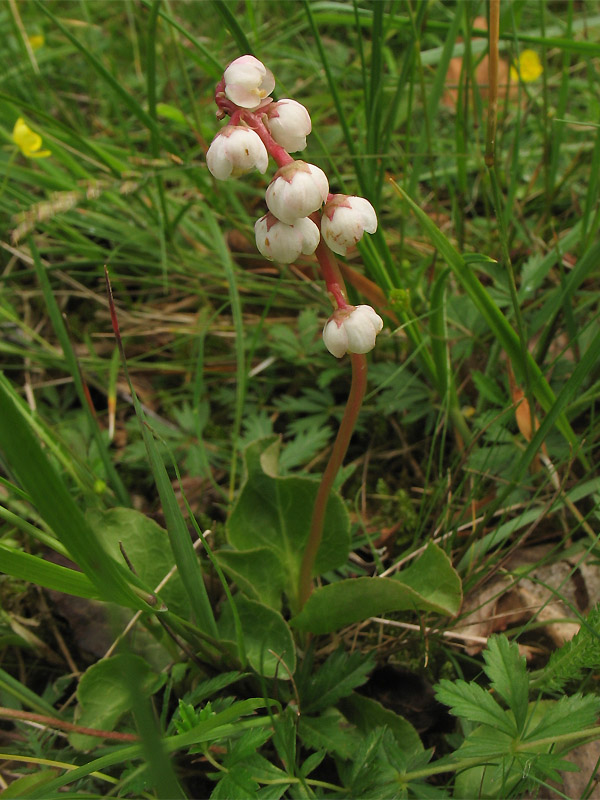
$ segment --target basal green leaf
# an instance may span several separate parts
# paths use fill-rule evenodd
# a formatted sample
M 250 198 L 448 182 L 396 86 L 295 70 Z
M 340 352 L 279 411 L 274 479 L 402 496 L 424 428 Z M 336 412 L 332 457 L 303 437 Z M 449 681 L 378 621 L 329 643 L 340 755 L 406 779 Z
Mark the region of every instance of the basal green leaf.
M 214 553 L 215 558 L 226 573 L 248 597 L 259 601 L 277 610 L 281 610 L 282 598 L 282 589 L 285 585 L 285 577 L 281 564 L 273 550 L 265 547 L 261 547 L 251 550 L 222 550 Z
M 264 472 L 264 458 L 259 454 L 252 453 L 251 460 L 247 457 L 248 477 L 228 521 L 227 528 L 229 542 L 240 551 L 251 550 L 262 547 L 272 550 L 281 569 L 273 577 L 273 591 L 287 592 L 289 597 L 296 590 L 303 553 L 308 538 L 313 507 L 320 482 L 308 478 L 292 477 L 278 478 Z M 314 574 L 322 573 L 340 566 L 346 561 L 350 545 L 348 512 L 337 493 L 332 492 L 328 501 L 325 518 L 323 539 L 316 558 Z
M 300 613 L 291 619 L 290 624 L 296 628 L 318 634 L 327 633 L 349 624 L 391 611 L 422 610 L 447 615 L 457 614 L 461 600 L 461 586 L 459 577 L 452 567 L 446 554 L 436 545 L 431 543 L 421 558 L 394 578 L 373 578 L 367 577 L 344 580 L 316 589 L 311 595 Z
M 122 560 L 121 547 L 139 577 L 153 589 L 164 579 L 173 568 L 174 559 L 167 532 L 154 521 L 140 512 L 129 508 L 115 508 L 106 511 L 94 510 L 89 511 L 86 516 L 92 529 L 102 538 L 107 548 L 117 560 Z M 186 619 L 190 617 L 191 606 L 178 572 L 174 572 L 160 592 L 160 596 L 169 610 Z
M 234 598 L 243 631 L 246 655 L 250 664 L 257 673 L 271 678 L 276 676 L 287 681 L 296 669 L 296 653 L 291 631 L 282 616 L 272 608 L 238 594 Z M 235 632 L 233 615 L 230 606 L 226 605 L 218 622 L 219 631 L 223 639 L 234 641 Z
M 78 726 L 111 731 L 123 715 L 132 708 L 131 694 L 126 677 L 123 672 L 126 666 L 134 663 L 141 692 L 145 696 L 149 696 L 158 690 L 166 679 L 166 675 L 158 675 L 152 671 L 145 660 L 137 656 L 128 654 L 115 656 L 100 661 L 90 667 L 80 680 L 77 693 L 79 703 Z M 71 745 L 79 750 L 90 750 L 99 743 L 96 737 L 73 733 L 69 738 Z

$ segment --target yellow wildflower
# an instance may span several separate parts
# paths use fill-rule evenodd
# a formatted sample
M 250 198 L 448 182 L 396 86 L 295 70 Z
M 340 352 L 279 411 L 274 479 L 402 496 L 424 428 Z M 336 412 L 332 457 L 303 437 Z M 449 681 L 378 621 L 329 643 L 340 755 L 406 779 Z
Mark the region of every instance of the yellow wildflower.
M 19 148 L 24 156 L 31 158 L 44 158 L 51 155 L 51 150 L 41 150 L 42 142 L 41 136 L 29 128 L 23 118 L 18 118 L 13 129 L 12 137 L 14 142 Z
M 34 34 L 29 36 L 28 35 L 28 40 L 31 47 L 33 51 L 40 49 L 45 43 L 44 35 L 38 34 Z
M 519 78 L 524 82 L 531 82 L 537 80 L 543 72 L 543 68 L 538 53 L 530 49 L 526 49 L 521 52 L 515 65 L 510 67 L 510 76 L 512 82 L 518 82 Z

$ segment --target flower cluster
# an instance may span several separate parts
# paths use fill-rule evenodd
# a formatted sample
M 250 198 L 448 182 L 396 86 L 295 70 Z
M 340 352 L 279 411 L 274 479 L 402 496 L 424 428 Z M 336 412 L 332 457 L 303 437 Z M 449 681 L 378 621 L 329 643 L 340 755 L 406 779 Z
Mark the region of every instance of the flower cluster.
M 346 353 L 366 353 L 374 347 L 375 337 L 384 323 L 370 306 L 352 306 L 347 303 L 341 277 L 322 248 L 346 257 L 366 232 L 373 233 L 377 230 L 377 217 L 372 205 L 364 198 L 330 193 L 327 175 L 317 166 L 291 157 L 290 153 L 304 150 L 312 127 L 309 113 L 303 105 L 287 97 L 275 102 L 270 96 L 275 86 L 274 76 L 259 60 L 250 55 L 244 55 L 230 63 L 216 89 L 217 118 L 230 117 L 227 126 L 215 136 L 207 152 L 207 166 L 214 177 L 222 180 L 258 169 L 264 175 L 271 155 L 278 168 L 266 190 L 267 213 L 255 223 L 255 236 L 258 249 L 265 258 L 291 264 L 301 255 L 317 254 L 329 292 L 337 306 L 323 333 L 325 344 L 333 355 L 340 357 Z

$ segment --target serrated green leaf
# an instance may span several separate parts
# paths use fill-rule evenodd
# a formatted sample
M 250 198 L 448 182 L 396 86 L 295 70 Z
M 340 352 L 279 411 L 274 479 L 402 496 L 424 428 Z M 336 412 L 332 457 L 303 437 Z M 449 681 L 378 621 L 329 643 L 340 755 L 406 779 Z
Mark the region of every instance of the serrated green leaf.
M 545 709 L 543 717 L 536 726 L 526 732 L 523 740 L 529 742 L 536 739 L 553 737 L 582 730 L 589 726 L 594 725 L 600 712 L 600 698 L 593 695 L 582 696 L 580 693 L 570 696 L 565 696 L 556 701 L 545 701 Z
M 297 735 L 296 726 L 298 721 L 297 710 L 289 706 L 279 716 L 274 722 L 273 744 L 274 744 L 279 758 L 287 771 L 290 775 L 294 775 L 296 770 L 296 743 Z
M 495 405 L 501 407 L 505 407 L 508 401 L 493 378 L 474 369 L 470 374 L 472 380 L 479 395 Z
M 291 783 L 277 783 L 275 784 L 262 786 L 256 794 L 257 800 L 279 800 L 290 787 Z
M 253 778 L 249 769 L 241 767 L 227 773 L 222 773 L 219 781 L 210 796 L 211 800 L 246 800 L 257 797 L 256 793 L 259 787 L 257 781 Z
M 320 765 L 327 754 L 326 750 L 323 750 L 313 753 L 309 756 L 306 759 L 302 764 L 300 770 L 300 774 L 304 777 L 306 777 Z
M 365 737 L 353 757 L 349 783 L 349 787 L 352 797 L 366 797 L 369 790 L 375 787 L 385 779 L 385 773 L 390 770 L 382 770 L 378 753 L 386 728 L 380 728 L 372 731 Z M 391 797 L 387 791 L 384 796 Z
M 263 756 L 258 753 L 255 753 L 248 756 L 243 763 L 243 767 L 247 768 L 255 779 L 260 782 L 285 780 L 289 776 L 287 772 L 281 769 Z
M 486 664 L 485 671 L 490 679 L 493 688 L 505 701 L 513 713 L 519 733 L 523 730 L 528 709 L 529 682 L 524 657 L 520 656 L 517 643 L 510 644 L 506 636 L 493 636 L 488 641 L 488 646 L 483 653 Z
M 298 433 L 291 441 L 287 441 L 280 457 L 280 464 L 282 471 L 290 470 L 296 467 L 305 465 L 319 452 L 325 447 L 332 437 L 332 433 L 330 427 L 319 427 L 313 424 L 307 431 Z
M 478 727 L 471 733 L 456 752 L 457 757 L 499 760 L 512 751 L 515 739 L 512 734 L 505 733 L 497 728 L 486 725 Z
M 305 747 L 316 750 L 324 750 L 330 753 L 334 753 L 345 759 L 351 758 L 361 742 L 361 737 L 354 726 L 350 724 L 340 712 L 330 707 L 326 712 L 317 717 L 301 715 L 298 724 L 298 734 Z
M 359 652 L 349 653 L 340 648 L 331 654 L 315 673 L 312 667 L 312 659 L 303 664 L 303 669 L 297 679 L 297 684 L 300 695 L 301 710 L 303 714 L 311 714 L 336 704 L 339 699 L 351 694 L 355 688 L 364 684 L 375 665 L 374 656 L 365 656 Z M 307 667 L 309 675 L 305 675 Z
M 414 761 L 415 757 L 425 752 L 419 735 L 410 722 L 389 709 L 384 708 L 380 703 L 373 699 L 354 692 L 350 697 L 341 700 L 338 707 L 347 719 L 356 725 L 359 730 L 364 734 L 379 728 L 385 727 L 390 730 L 408 758 Z M 430 759 L 426 758 L 425 763 Z
M 451 707 L 451 712 L 456 716 L 464 717 L 475 722 L 480 722 L 505 733 L 509 736 L 516 736 L 517 732 L 514 720 L 510 716 L 485 689 L 474 683 L 468 683 L 462 680 L 452 681 L 444 679 L 435 688 L 437 700 Z
M 545 668 L 538 673 L 532 681 L 533 686 L 542 686 L 555 691 L 561 688 L 567 683 L 582 678 L 582 669 L 596 669 L 600 667 L 600 606 L 592 609 L 576 635 L 558 650 L 553 652 Z
M 212 678 L 203 681 L 190 692 L 186 693 L 183 699 L 187 702 L 197 705 L 201 703 L 212 695 L 217 693 L 233 683 L 246 677 L 246 673 L 242 673 L 237 671 L 232 671 L 219 674 Z
M 232 767 L 255 753 L 267 741 L 271 738 L 273 732 L 268 729 L 257 729 L 244 732 L 241 737 L 233 742 L 229 752 L 223 760 L 223 764 L 228 768 Z

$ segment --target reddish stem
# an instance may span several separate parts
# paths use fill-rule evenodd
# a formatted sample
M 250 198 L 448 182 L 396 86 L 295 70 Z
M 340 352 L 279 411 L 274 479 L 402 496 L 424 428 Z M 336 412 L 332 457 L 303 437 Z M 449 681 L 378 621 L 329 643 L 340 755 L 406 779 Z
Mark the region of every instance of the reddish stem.
M 251 112 L 244 112 L 241 116 L 248 126 L 258 134 L 266 148 L 268 152 L 275 161 L 279 167 L 282 167 L 294 161 L 294 160 L 285 149 L 274 140 L 268 129 L 262 120 L 259 114 Z
M 302 608 L 313 590 L 312 575 L 318 550 L 321 543 L 325 516 L 329 495 L 338 471 L 342 464 L 361 408 L 367 385 L 367 360 L 365 354 L 350 354 L 352 366 L 352 384 L 344 413 L 332 451 L 318 490 L 313 511 L 308 541 L 303 556 L 298 583 L 298 612 Z
M 332 295 L 338 308 L 344 309 L 349 307 L 346 290 L 343 278 L 334 254 L 321 238 L 318 246 L 315 252 L 320 265 L 322 276 L 326 284 L 328 292 Z M 311 214 L 311 218 L 320 228 L 320 221 L 318 213 Z

